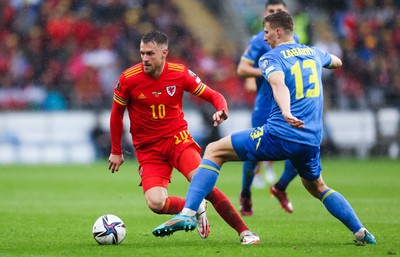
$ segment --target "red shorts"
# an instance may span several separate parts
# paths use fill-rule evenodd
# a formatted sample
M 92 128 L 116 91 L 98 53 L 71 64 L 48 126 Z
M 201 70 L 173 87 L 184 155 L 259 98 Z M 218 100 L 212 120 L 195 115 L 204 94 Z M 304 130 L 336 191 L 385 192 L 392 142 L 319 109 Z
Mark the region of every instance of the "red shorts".
M 167 188 L 171 180 L 173 168 L 177 169 L 181 173 L 187 178 L 189 173 L 197 168 L 201 161 L 201 155 L 200 157 L 201 150 L 200 146 L 196 143 L 187 130 L 185 130 L 168 139 L 163 139 L 148 146 L 136 150 L 136 153 L 139 164 L 139 174 L 141 177 L 141 183 L 144 192 L 153 187 L 158 186 Z

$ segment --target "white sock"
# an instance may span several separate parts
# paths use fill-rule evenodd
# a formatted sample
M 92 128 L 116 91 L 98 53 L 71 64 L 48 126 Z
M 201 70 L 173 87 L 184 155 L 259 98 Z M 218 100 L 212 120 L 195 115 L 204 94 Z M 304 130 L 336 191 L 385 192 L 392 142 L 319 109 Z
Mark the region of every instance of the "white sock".
M 365 235 L 365 231 L 369 232 L 365 229 L 367 228 L 362 227 L 364 228 L 362 228 L 354 234 L 357 240 L 361 240 L 363 239 Z
M 197 212 L 188 208 L 183 208 L 182 212 L 181 210 L 181 215 L 190 216 L 194 216 L 196 213 Z

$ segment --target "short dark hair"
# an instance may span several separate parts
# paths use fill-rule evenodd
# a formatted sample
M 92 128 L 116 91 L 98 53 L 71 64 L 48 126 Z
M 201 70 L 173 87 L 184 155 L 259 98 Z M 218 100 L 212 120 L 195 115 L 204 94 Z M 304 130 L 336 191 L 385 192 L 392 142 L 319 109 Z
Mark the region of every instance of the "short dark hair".
M 168 39 L 165 33 L 162 32 L 157 30 L 155 30 L 145 34 L 140 41 L 146 44 L 152 42 L 153 42 L 159 45 L 162 44 L 166 44 L 164 45 L 168 46 Z
M 267 22 L 270 24 L 271 28 L 275 28 L 280 27 L 287 31 L 293 32 L 294 28 L 294 22 L 292 17 L 289 13 L 282 11 L 280 11 L 273 14 L 269 15 L 264 18 L 264 26 Z
M 286 3 L 282 0 L 268 0 L 265 5 L 265 8 L 266 10 L 269 5 L 277 5 L 281 4 L 285 7 L 286 7 Z

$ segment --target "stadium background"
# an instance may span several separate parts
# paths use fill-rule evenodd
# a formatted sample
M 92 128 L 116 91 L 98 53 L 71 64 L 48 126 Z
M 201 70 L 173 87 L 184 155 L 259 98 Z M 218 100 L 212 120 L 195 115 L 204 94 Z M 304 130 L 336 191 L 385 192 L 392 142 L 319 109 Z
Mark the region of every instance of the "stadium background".
M 201 0 L 97 0 L 93 1 L 39 0 L 12 0 L 0 2 L 0 164 L 25 163 L 89 163 L 108 156 L 108 120 L 112 99 L 112 91 L 121 71 L 140 61 L 138 45 L 142 34 L 156 28 L 166 32 L 170 40 L 170 50 L 169 61 L 183 63 L 193 70 L 209 85 L 225 95 L 231 110 L 231 117 L 221 127 L 219 131 L 210 131 L 204 119 L 210 109 L 187 94 L 185 101 L 185 110 L 192 134 L 203 145 L 209 140 L 208 136 L 215 132 L 220 136 L 250 126 L 250 115 L 254 96 L 244 92 L 243 81 L 236 74 L 236 66 L 249 38 L 260 29 L 265 0 Z M 289 9 L 295 18 L 296 31 L 302 43 L 316 45 L 341 57 L 344 62 L 343 68 L 334 72 L 326 71 L 324 78 L 326 109 L 326 133 L 322 148 L 325 155 L 348 155 L 362 158 L 372 155 L 381 155 L 399 158 L 400 57 L 400 0 L 375 1 L 371 0 L 299 1 L 287 0 Z M 125 156 L 135 158 L 129 143 L 129 136 L 126 132 Z

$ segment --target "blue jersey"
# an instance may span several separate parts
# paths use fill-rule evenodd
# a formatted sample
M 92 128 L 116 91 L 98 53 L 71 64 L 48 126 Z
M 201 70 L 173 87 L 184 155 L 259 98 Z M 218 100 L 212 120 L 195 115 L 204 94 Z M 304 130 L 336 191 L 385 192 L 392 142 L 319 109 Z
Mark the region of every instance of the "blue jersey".
M 254 105 L 254 109 L 252 115 L 252 127 L 261 126 L 267 122 L 271 108 L 271 103 L 273 100 L 272 92 L 269 86 L 265 84 L 265 80 L 263 76 L 259 77 L 256 77 L 257 93 Z M 241 58 L 246 61 L 252 64 L 257 68 L 259 67 L 259 58 L 266 53 L 272 49 L 264 39 L 265 32 L 263 30 L 258 33 L 252 37 L 252 38 L 249 42 L 247 47 Z M 299 42 L 298 36 L 294 35 L 295 42 Z
M 283 43 L 262 56 L 259 61 L 260 68 L 264 76 L 267 80 L 270 75 L 276 72 L 284 72 L 285 83 L 289 90 L 291 99 L 291 114 L 304 122 L 305 128 L 299 129 L 291 127 L 285 120 L 278 105 L 273 100 L 270 116 L 267 122 L 267 128 L 270 133 L 280 138 L 291 141 L 312 146 L 319 146 L 322 140 L 323 124 L 322 118 L 323 112 L 323 88 L 321 78 L 322 67 L 328 67 L 332 60 L 329 54 L 317 48 L 294 43 Z

